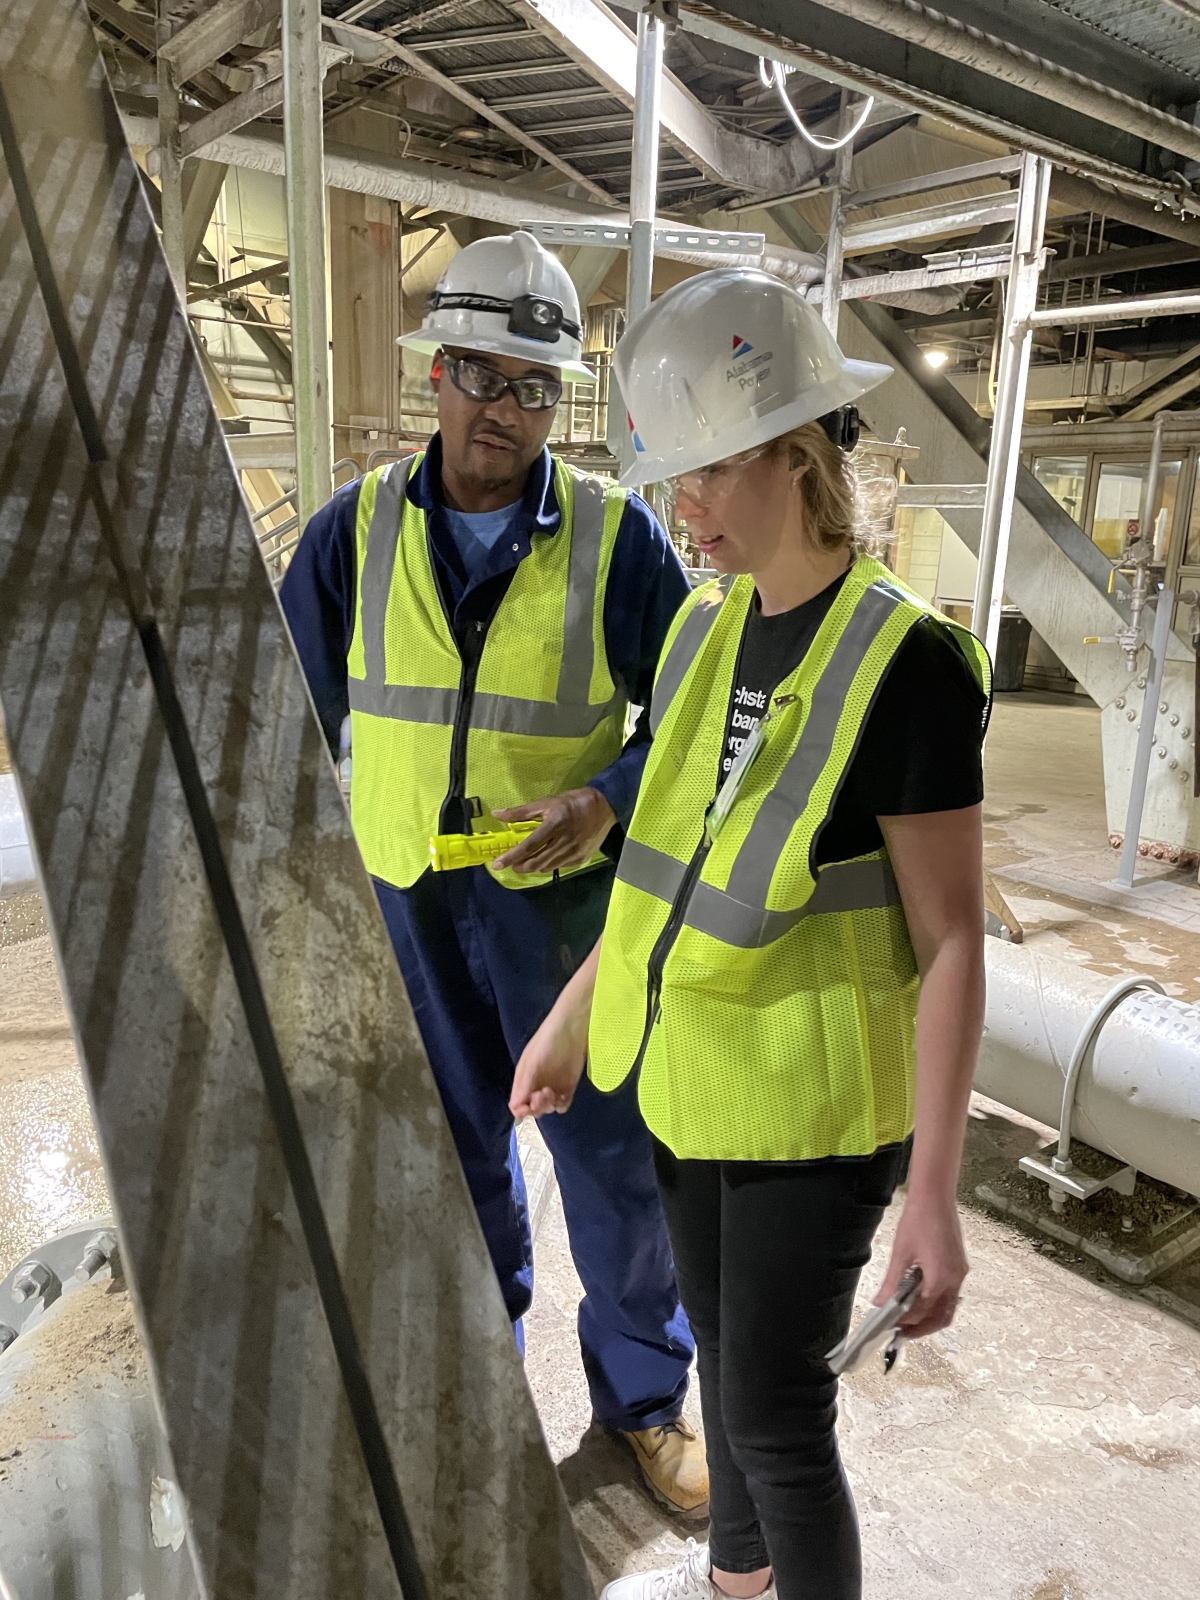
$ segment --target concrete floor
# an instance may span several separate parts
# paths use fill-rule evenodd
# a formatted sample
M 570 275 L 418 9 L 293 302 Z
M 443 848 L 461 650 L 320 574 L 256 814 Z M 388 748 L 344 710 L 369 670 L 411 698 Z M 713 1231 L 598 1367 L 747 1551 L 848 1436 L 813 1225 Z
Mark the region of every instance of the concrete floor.
M 989 1102 L 976 1101 L 962 1189 L 973 1270 L 954 1329 L 910 1349 L 890 1378 L 875 1370 L 851 1378 L 843 1393 L 842 1440 L 864 1527 L 867 1600 L 1195 1600 L 1200 1582 L 1200 1264 L 1181 1267 L 1140 1293 L 1118 1283 L 1095 1264 L 989 1213 L 974 1198 L 974 1186 L 1041 1143 L 1047 1131 Z M 1200 997 L 1200 943 L 1188 924 L 1200 911 L 1200 893 L 1190 875 L 1150 872 L 1150 890 L 1114 900 L 1103 885 L 1116 868 L 1104 825 L 1097 711 L 1078 699 L 1021 695 L 999 703 L 988 748 L 987 855 L 998 882 L 1037 945 L 1102 972 L 1150 971 L 1187 999 Z M 0 901 L 0 1276 L 44 1234 L 95 1214 L 103 1202 L 103 1178 L 39 904 Z M 527 1166 L 541 1195 L 536 1302 L 527 1321 L 527 1373 L 597 1582 L 671 1559 L 692 1529 L 664 1515 L 642 1491 L 624 1448 L 593 1429 L 573 1327 L 580 1288 L 570 1258 L 561 1209 L 536 1135 L 527 1148 Z M 892 1220 L 888 1219 L 864 1293 L 878 1281 Z M 687 1413 L 700 1425 L 694 1390 Z

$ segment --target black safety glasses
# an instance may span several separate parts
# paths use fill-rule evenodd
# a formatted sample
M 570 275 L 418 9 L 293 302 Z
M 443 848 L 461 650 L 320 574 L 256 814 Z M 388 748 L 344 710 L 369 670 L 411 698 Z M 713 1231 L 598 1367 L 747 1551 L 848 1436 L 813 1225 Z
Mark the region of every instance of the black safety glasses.
M 442 364 L 456 388 L 475 401 L 488 402 L 499 400 L 507 390 L 511 392 L 519 408 L 525 411 L 540 411 L 554 408 L 561 398 L 563 386 L 557 379 L 538 377 L 509 379 L 494 368 L 468 358 L 455 358 L 443 353 Z

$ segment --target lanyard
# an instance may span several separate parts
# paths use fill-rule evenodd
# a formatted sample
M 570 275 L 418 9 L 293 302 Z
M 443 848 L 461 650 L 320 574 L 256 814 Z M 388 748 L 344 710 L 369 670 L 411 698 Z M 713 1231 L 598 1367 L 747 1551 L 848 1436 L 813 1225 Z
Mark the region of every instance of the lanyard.
M 705 838 L 710 845 L 716 838 L 732 810 L 750 769 L 766 742 L 766 727 L 781 711 L 800 700 L 796 694 L 776 697 L 772 703 L 772 709 L 762 718 L 755 721 L 705 817 Z

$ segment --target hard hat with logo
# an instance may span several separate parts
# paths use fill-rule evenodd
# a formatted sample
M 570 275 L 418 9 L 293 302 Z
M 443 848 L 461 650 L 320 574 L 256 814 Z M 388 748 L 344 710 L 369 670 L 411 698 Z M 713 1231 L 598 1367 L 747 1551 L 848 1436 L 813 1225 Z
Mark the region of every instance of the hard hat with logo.
M 429 309 L 420 329 L 397 340 L 401 346 L 432 354 L 444 345 L 509 357 L 523 358 L 559 368 L 564 382 L 591 382 L 596 374 L 580 361 L 582 333 L 578 296 L 567 270 L 527 231 L 482 239 L 465 247 L 452 259 L 430 298 Z
M 759 269 L 730 268 L 702 272 L 670 288 L 635 321 L 617 344 L 612 361 L 628 414 L 637 459 L 619 480 L 624 487 L 658 482 L 714 463 L 766 443 L 807 422 L 825 418 L 882 383 L 894 370 L 886 365 L 849 359 L 844 355 L 814 308 L 794 289 Z

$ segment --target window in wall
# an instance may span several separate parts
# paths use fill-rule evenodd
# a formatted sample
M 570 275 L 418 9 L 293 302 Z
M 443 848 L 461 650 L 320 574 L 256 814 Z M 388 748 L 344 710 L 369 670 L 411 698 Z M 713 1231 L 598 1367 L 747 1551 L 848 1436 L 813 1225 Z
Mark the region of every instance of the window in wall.
M 1088 457 L 1041 456 L 1034 459 L 1032 468 L 1034 476 L 1078 524 L 1082 522 L 1084 490 Z
M 1149 466 L 1148 460 L 1101 462 L 1091 536 L 1093 541 L 1111 561 L 1123 556 L 1130 538 L 1136 535 Z M 1160 469 L 1159 507 L 1167 510 L 1167 550 L 1169 546 L 1182 462 L 1163 460 Z

